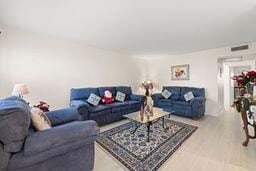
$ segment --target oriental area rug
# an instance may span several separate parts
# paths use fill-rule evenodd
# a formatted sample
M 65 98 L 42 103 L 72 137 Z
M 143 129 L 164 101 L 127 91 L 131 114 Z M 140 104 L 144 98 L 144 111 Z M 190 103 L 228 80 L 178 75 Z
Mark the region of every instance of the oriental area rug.
M 162 126 L 160 121 L 153 123 L 151 128 L 150 135 L 150 139 L 147 143 L 147 130 L 146 125 L 141 126 L 134 134 L 132 133 L 135 128 L 135 123 L 129 122 L 120 126 L 111 129 L 101 133 L 97 141 L 100 146 L 126 167 L 127 169 L 135 171 L 154 171 L 158 169 L 182 144 L 186 139 L 190 137 L 197 127 L 168 119 L 166 119 L 165 124 L 165 130 Z

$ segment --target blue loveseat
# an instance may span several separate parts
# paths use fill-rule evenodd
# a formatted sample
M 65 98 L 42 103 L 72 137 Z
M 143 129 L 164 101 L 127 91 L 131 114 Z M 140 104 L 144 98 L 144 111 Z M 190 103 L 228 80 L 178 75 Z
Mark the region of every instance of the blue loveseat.
M 203 88 L 188 87 L 168 86 L 164 86 L 162 90 L 162 91 L 167 90 L 173 94 L 167 99 L 164 98 L 161 93 L 153 94 L 152 97 L 154 104 L 155 107 L 164 108 L 162 109 L 174 111 L 174 115 L 185 116 L 185 117 L 194 118 L 198 118 L 204 115 L 205 111 L 205 100 L 206 102 L 205 95 L 205 89 Z M 195 97 L 195 98 L 188 102 L 184 99 L 184 95 L 190 91 L 192 92 Z
M 30 122 L 29 106 L 27 104 L 23 99 L 16 97 L 9 97 L 0 100 L 0 171 L 41 171 L 54 170 L 58 171 L 65 170 L 69 171 L 74 170 L 89 171 L 93 170 L 94 162 L 94 142 L 99 132 L 99 128 L 95 121 L 80 121 L 80 115 L 73 109 L 69 108 L 55 111 L 51 111 L 46 113 L 53 127 L 49 129 L 41 131 L 35 131 Z
M 110 87 L 88 88 L 72 88 L 71 91 L 70 102 L 70 106 L 71 108 L 75 108 L 81 115 L 83 120 L 95 120 L 100 126 L 103 125 L 117 121 L 123 119 L 123 115 L 134 112 L 139 111 L 141 106 L 144 102 L 145 100 L 145 96 L 141 95 L 134 95 L 132 92 L 131 87 L 125 86 L 119 86 L 115 87 Z M 99 105 L 95 106 L 90 105 L 87 101 L 91 93 L 95 94 L 98 96 L 103 97 L 104 95 L 105 90 L 110 90 L 112 93 L 114 97 L 119 90 L 121 92 L 127 95 L 124 102 L 116 102 L 116 101 L 110 104 L 104 104 L 100 103 Z

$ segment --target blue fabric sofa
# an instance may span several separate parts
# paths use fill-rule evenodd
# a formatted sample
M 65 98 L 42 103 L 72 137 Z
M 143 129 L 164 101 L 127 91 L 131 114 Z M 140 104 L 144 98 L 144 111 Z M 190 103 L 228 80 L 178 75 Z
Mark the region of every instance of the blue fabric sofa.
M 198 118 L 204 115 L 205 111 L 205 100 L 206 102 L 205 95 L 205 89 L 203 88 L 188 87 L 168 86 L 164 86 L 162 90 L 162 91 L 167 90 L 173 94 L 167 99 L 164 98 L 161 93 L 151 95 L 154 102 L 154 106 L 168 110 L 174 111 L 174 115 L 185 116 L 185 117 L 194 118 Z M 187 92 L 191 91 L 195 97 L 195 98 L 188 102 L 184 100 L 184 94 L 189 93 Z
M 65 170 L 69 171 L 74 170 L 89 171 L 93 170 L 94 162 L 94 142 L 99 132 L 99 128 L 95 121 L 80 121 L 80 115 L 73 109 L 65 109 L 48 112 L 46 113 L 53 126 L 52 128 L 42 131 L 35 131 L 30 123 L 29 107 L 25 101 L 17 97 L 10 97 L 0 100 L 0 171 L 43 171 L 54 170 L 58 171 Z
M 139 111 L 141 106 L 144 102 L 145 100 L 145 96 L 141 95 L 136 95 L 132 94 L 132 90 L 131 87 L 125 86 L 118 86 L 116 87 L 110 87 L 88 88 L 72 88 L 71 91 L 70 102 L 70 106 L 71 108 L 75 108 L 81 115 L 83 120 L 95 120 L 100 126 L 103 125 L 117 121 L 123 119 L 123 115 L 134 112 Z M 126 98 L 124 102 L 116 102 L 109 104 L 102 104 L 102 103 L 97 106 L 93 106 L 88 103 L 87 102 L 87 98 L 88 99 L 91 93 L 95 94 L 103 98 L 105 90 L 110 90 L 112 93 L 114 97 L 118 91 L 122 92 L 122 93 L 126 94 Z

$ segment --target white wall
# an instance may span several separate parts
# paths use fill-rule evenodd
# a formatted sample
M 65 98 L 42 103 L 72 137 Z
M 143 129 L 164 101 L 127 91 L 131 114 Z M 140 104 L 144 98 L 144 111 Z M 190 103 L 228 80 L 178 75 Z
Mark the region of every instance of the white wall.
M 231 53 L 229 47 L 202 51 L 183 55 L 163 56 L 158 58 L 142 59 L 134 58 L 128 55 L 118 53 L 95 48 L 87 46 L 81 43 L 41 36 L 33 34 L 10 30 L 5 30 L 4 36 L 0 38 L 0 97 L 9 96 L 15 83 L 24 83 L 28 85 L 31 94 L 26 96 L 27 100 L 34 104 L 41 100 L 45 100 L 51 105 L 52 109 L 66 107 L 69 100 L 69 92 L 71 87 L 77 87 L 121 85 L 128 85 L 132 86 L 134 91 L 141 93 L 138 89 L 139 84 L 144 80 L 149 79 L 153 81 L 156 85 L 156 91 L 160 91 L 163 85 L 173 85 L 203 87 L 206 88 L 207 106 L 206 114 L 214 115 L 218 115 L 223 106 L 219 102 L 220 94 L 218 94 L 218 83 L 217 79 L 219 72 L 217 59 L 223 57 L 235 55 L 243 55 L 256 53 L 256 43 L 250 43 L 250 50 L 235 53 Z M 184 81 L 171 81 L 171 65 L 190 64 L 190 80 Z
M 220 111 L 223 109 L 223 105 L 219 104 L 218 97 L 218 80 L 217 78 L 219 74 L 218 65 L 218 58 L 226 56 L 246 54 L 256 53 L 256 43 L 249 44 L 250 50 L 230 53 L 230 47 L 221 48 L 202 51 L 188 54 L 168 56 L 163 57 L 153 58 L 149 61 L 149 78 L 154 82 L 158 84 L 156 91 L 160 91 L 163 85 L 172 85 L 187 86 L 202 87 L 206 89 L 206 96 L 207 100 L 206 105 L 206 114 L 213 115 L 219 115 Z M 175 81 L 171 80 L 171 66 L 178 65 L 182 65 L 185 64 L 190 64 L 190 80 L 179 81 Z
M 52 109 L 64 107 L 68 106 L 70 88 L 77 87 L 123 85 L 131 85 L 135 91 L 138 90 L 139 82 L 147 76 L 144 75 L 147 69 L 147 65 L 144 65 L 145 61 L 141 59 L 137 59 L 126 55 L 86 46 L 81 43 L 56 39 L 48 37 L 43 37 L 33 34 L 10 30 L 5 30 L 4 36 L 0 38 L 0 97 L 11 95 L 10 94 L 15 83 L 23 83 L 27 84 L 30 92 L 30 94 L 24 97 L 32 104 L 36 104 L 40 100 L 45 100 L 51 105 Z

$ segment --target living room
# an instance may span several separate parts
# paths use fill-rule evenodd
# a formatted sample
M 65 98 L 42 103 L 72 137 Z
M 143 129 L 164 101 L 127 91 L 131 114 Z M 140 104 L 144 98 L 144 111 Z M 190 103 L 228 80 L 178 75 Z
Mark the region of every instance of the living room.
M 64 143 L 69 138 L 75 138 L 86 128 L 70 133 L 66 125 L 80 126 L 85 125 L 89 122 L 89 126 L 93 126 L 97 134 L 90 147 L 92 151 L 88 152 L 83 147 L 89 148 L 85 142 L 77 146 L 72 144 L 63 153 L 53 152 L 39 143 L 33 144 L 29 134 L 24 135 L 22 144 L 19 150 L 10 150 L 5 136 L 11 134 L 1 132 L 0 139 L 0 158 L 0 170 L 132 170 L 254 170 L 256 161 L 256 141 L 250 138 L 249 143 L 242 145 L 247 136 L 244 132 L 245 122 L 234 108 L 224 106 L 225 91 L 221 89 L 220 84 L 224 84 L 222 78 L 227 78 L 229 82 L 236 82 L 229 77 L 234 75 L 225 76 L 224 65 L 220 64 L 220 59 L 228 59 L 241 58 L 241 61 L 253 61 L 255 72 L 256 49 L 256 26 L 254 21 L 256 2 L 252 0 L 239 1 L 235 3 L 230 0 L 205 1 L 199 0 L 188 2 L 173 0 L 168 2 L 160 1 L 145 1 L 137 2 L 112 0 L 108 2 L 96 1 L 64 1 L 0 0 L 0 75 L 1 81 L 0 85 L 1 105 L 2 109 L 0 113 L 0 130 L 6 130 L 13 125 L 21 123 L 11 117 L 15 122 L 5 123 L 6 112 L 5 105 L 12 100 L 4 99 L 15 96 L 14 89 L 19 91 L 18 98 L 27 102 L 29 107 L 37 106 L 40 101 L 46 102 L 51 112 L 62 110 L 53 116 L 52 127 L 45 130 L 36 130 L 35 134 L 65 127 L 67 137 L 60 138 L 65 132 L 57 133 L 53 136 L 61 136 L 53 141 L 51 145 Z M 129 102 L 129 107 L 117 108 L 113 112 L 114 104 L 110 104 L 112 113 L 103 113 L 90 117 L 90 112 L 84 112 L 83 104 L 72 104 L 72 100 L 88 99 L 92 93 L 87 88 L 94 88 L 95 94 L 100 97 L 99 105 L 103 105 L 103 100 L 110 90 L 114 103 L 118 103 L 117 93 L 126 95 L 125 101 Z M 109 131 L 115 132 L 119 128 L 125 130 L 129 123 L 140 123 L 127 142 L 122 142 L 118 136 L 126 136 L 119 132 L 109 138 Z M 158 118 L 146 123 L 137 122 L 130 114 L 136 114 L 140 116 L 147 106 L 153 106 L 153 116 Z M 191 92 L 195 98 L 204 98 L 195 103 L 195 108 L 191 107 L 193 99 L 187 101 L 184 95 Z M 107 144 L 106 138 L 123 147 L 116 151 Z M 131 145 L 134 137 L 144 145 Z M 183 134 L 179 131 L 175 132 L 178 127 L 186 128 L 187 132 Z M 184 70 L 185 74 L 179 78 L 174 72 Z M 162 140 L 154 138 L 160 129 L 159 137 L 167 137 Z M 120 150 L 126 150 L 126 157 L 119 155 Z M 163 90 L 167 90 L 170 96 L 165 99 Z M 173 149 L 166 150 L 169 143 L 174 145 Z M 249 127 L 249 133 L 253 134 L 255 130 Z M 116 112 L 118 116 L 106 118 Z M 63 119 L 65 124 L 55 124 Z M 133 162 L 127 160 L 137 155 Z M 71 120 L 67 124 L 63 116 Z M 178 99 L 173 98 L 179 90 Z M 131 101 L 137 101 L 136 105 L 132 106 Z M 52 118 L 45 112 L 50 122 Z M 167 153 L 163 155 L 164 150 L 160 146 L 165 148 Z M 14 131 L 19 131 L 20 127 L 16 127 Z M 77 115 L 70 114 L 73 110 Z M 14 100 L 11 106 L 19 100 Z M 144 93 L 148 88 L 149 94 Z M 63 155 L 63 159 L 56 155 Z M 91 103 L 88 108 L 94 107 Z M 79 152 L 73 154 L 72 150 Z M 133 126 L 128 128 L 133 131 Z M 39 152 L 33 153 L 32 149 Z M 24 153 L 24 158 L 19 156 Z M 26 91 L 22 93 L 24 86 Z M 156 154 L 162 154 L 157 158 Z M 168 130 L 174 131 L 169 134 Z M 96 118 L 101 115 L 101 119 Z

